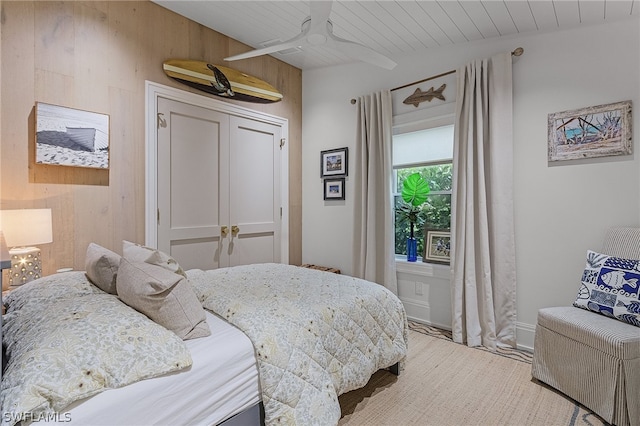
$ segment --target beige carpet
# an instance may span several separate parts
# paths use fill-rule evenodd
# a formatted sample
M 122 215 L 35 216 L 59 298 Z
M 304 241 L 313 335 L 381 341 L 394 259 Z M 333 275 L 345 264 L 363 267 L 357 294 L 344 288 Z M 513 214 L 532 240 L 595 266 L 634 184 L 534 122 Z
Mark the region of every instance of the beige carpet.
M 561 394 L 531 378 L 530 355 L 525 353 L 520 359 L 454 343 L 447 338 L 446 333 L 440 336 L 428 335 L 413 324 L 413 328 L 409 333 L 409 352 L 404 371 L 397 377 L 386 371 L 378 371 L 364 388 L 344 394 L 339 398 L 343 416 L 338 425 L 395 426 L 424 425 L 453 426 L 476 425 L 528 425 L 561 426 L 604 425 L 603 421 L 592 413 Z

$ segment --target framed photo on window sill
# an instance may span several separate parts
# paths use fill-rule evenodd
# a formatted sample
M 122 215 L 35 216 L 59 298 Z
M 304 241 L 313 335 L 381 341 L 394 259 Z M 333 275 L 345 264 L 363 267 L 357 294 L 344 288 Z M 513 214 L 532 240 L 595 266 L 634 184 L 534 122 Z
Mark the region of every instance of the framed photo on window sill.
M 345 200 L 345 187 L 344 189 L 345 182 L 345 178 L 328 178 L 323 180 L 324 190 L 324 200 Z
M 329 177 L 344 176 L 348 176 L 348 147 L 343 148 L 321 151 L 321 178 Z
M 425 229 L 425 239 L 423 259 L 423 262 L 443 264 L 450 264 L 450 230 L 446 229 Z

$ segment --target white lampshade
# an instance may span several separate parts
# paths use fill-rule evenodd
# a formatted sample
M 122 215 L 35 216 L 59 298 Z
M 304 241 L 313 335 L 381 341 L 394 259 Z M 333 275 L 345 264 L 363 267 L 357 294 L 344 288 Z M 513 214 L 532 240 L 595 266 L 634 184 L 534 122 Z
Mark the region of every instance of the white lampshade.
M 18 210 L 4 210 L 0 211 L 0 229 L 4 234 L 6 243 L 8 247 L 23 247 L 49 243 L 53 242 L 51 209 L 20 209 Z
M 18 286 L 42 277 L 42 269 L 41 252 L 39 248 L 31 246 L 53 242 L 52 233 L 52 226 L 51 209 L 21 209 L 19 210 L 6 210 L 0 211 L 0 230 L 4 233 L 7 246 L 12 247 L 9 251 L 11 258 L 11 271 L 9 277 L 10 287 Z

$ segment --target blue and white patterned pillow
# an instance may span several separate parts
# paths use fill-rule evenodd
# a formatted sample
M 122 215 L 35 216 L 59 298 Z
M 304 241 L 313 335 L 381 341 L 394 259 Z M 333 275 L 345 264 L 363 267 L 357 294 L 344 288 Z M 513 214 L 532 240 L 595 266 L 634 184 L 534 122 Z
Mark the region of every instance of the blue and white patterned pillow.
M 582 282 L 574 306 L 596 312 L 622 321 L 640 327 L 640 260 L 622 259 L 588 250 L 586 265 L 582 277 Z

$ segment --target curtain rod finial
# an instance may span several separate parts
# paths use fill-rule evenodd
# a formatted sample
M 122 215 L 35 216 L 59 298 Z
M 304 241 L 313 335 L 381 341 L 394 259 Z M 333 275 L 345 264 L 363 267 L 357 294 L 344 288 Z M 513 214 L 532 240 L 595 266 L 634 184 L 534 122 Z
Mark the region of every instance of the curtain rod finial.
M 513 51 L 511 53 L 512 55 L 517 57 L 521 56 L 524 52 L 524 49 L 522 47 L 518 47 Z

